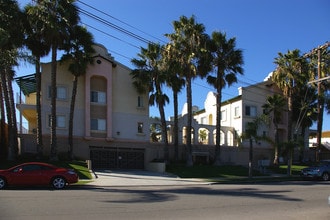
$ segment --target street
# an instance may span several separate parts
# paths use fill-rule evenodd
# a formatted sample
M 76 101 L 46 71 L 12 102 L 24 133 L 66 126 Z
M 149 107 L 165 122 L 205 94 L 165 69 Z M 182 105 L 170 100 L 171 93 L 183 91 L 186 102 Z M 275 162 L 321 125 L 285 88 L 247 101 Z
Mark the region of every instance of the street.
M 63 190 L 53 190 L 49 188 L 10 188 L 0 192 L 0 219 L 22 219 L 26 220 L 39 219 L 47 220 L 52 219 L 148 219 L 269 219 L 330 219 L 330 207 L 327 200 L 330 195 L 330 182 L 299 181 L 295 182 L 269 183 L 265 184 L 227 184 L 176 186 L 142 186 L 108 187 L 86 186 L 70 186 Z

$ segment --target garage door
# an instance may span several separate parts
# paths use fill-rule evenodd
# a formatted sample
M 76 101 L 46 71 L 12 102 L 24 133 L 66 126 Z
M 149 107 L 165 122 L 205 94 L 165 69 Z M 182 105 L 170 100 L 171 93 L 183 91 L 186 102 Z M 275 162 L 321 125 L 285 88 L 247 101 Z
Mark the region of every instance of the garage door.
M 92 163 L 92 168 L 95 169 L 144 169 L 144 149 L 128 148 L 114 148 L 90 147 L 90 156 Z

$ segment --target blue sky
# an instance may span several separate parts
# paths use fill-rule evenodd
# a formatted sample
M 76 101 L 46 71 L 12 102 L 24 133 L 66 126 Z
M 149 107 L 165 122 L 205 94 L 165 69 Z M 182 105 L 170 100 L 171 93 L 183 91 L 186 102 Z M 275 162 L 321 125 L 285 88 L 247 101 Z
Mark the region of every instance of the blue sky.
M 203 23 L 209 35 L 214 31 L 226 32 L 228 38 L 236 37 L 237 47 L 243 50 L 244 62 L 244 75 L 239 77 L 239 82 L 230 87 L 223 90 L 223 100 L 237 96 L 239 87 L 261 82 L 275 67 L 274 60 L 280 52 L 285 53 L 289 50 L 300 49 L 302 54 L 308 52 L 314 48 L 330 40 L 330 0 L 199 0 L 142 0 L 138 1 L 132 0 L 81 0 L 76 3 L 80 8 L 148 40 L 164 44 L 168 42 L 164 34 L 173 32 L 172 22 L 183 15 L 189 17 L 194 15 L 198 23 Z M 146 44 L 87 16 L 82 14 L 81 17 L 82 21 L 93 34 L 96 42 L 104 45 L 117 61 L 131 68 L 130 59 L 135 58 L 140 51 L 139 47 L 145 47 Z M 208 92 L 215 90 L 202 80 L 196 80 L 193 84 L 193 104 L 204 109 L 204 101 Z M 34 73 L 33 67 L 26 64 L 17 69 L 18 76 Z M 180 93 L 179 112 L 182 107 L 186 100 L 185 89 Z M 325 115 L 323 130 L 330 130 L 330 115 Z M 171 102 L 166 108 L 166 117 L 173 115 L 173 107 Z M 159 115 L 158 110 L 154 106 L 150 110 L 151 117 Z M 17 1 L 23 6 L 30 1 L 26 0 Z M 168 96 L 172 98 L 171 90 L 166 90 Z M 49 61 L 50 57 L 45 57 L 44 62 Z M 97 9 L 97 11 L 85 5 L 89 5 Z M 108 14 L 108 16 L 100 12 Z

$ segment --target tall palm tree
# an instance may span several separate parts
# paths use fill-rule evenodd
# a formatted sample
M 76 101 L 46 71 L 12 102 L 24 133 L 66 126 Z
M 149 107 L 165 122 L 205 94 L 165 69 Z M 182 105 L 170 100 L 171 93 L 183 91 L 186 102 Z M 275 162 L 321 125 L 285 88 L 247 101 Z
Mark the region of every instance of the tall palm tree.
M 300 152 L 300 158 L 303 158 L 303 150 L 306 145 L 304 137 L 305 137 L 306 129 L 312 127 L 313 123 L 317 121 L 318 112 L 317 107 L 318 104 L 317 99 L 317 90 L 313 87 L 307 85 L 302 87 L 300 92 L 295 94 L 293 98 L 293 119 L 296 123 L 294 131 L 296 136 L 301 137 L 297 140 L 301 143 L 297 146 L 300 146 L 299 150 Z M 299 131 L 299 136 L 298 134 Z
M 179 20 L 173 22 L 174 29 L 174 33 L 168 34 L 164 34 L 169 38 L 171 46 L 168 48 L 170 56 L 177 59 L 177 62 L 181 65 L 179 75 L 185 79 L 186 86 L 187 106 L 188 113 L 187 118 L 187 131 L 186 135 L 187 153 L 187 166 L 193 166 L 192 155 L 192 145 L 191 141 L 192 121 L 192 88 L 191 84 L 193 79 L 199 76 L 203 77 L 207 74 L 210 69 L 210 65 L 208 61 L 207 41 L 210 40 L 208 36 L 205 32 L 205 28 L 203 24 L 197 23 L 194 16 L 188 18 L 185 16 L 181 16 Z
M 70 109 L 69 124 L 69 128 L 68 143 L 69 145 L 68 156 L 71 161 L 73 158 L 73 123 L 75 102 L 77 91 L 78 77 L 85 74 L 87 69 L 88 64 L 92 64 L 93 60 L 92 56 L 95 51 L 93 47 L 94 42 L 92 34 L 83 27 L 77 25 L 73 29 L 69 40 L 65 42 L 64 47 L 63 47 L 66 53 L 62 56 L 61 61 L 69 61 L 69 70 L 73 75 L 73 84 L 72 91 Z
M 269 96 L 267 98 L 266 103 L 262 106 L 264 110 L 264 114 L 270 116 L 270 118 L 275 128 L 275 132 L 274 136 L 275 140 L 274 151 L 274 157 L 273 164 L 277 166 L 279 165 L 279 141 L 280 143 L 279 136 L 279 130 L 278 126 L 282 119 L 282 114 L 285 110 L 286 105 L 286 101 L 284 97 L 278 94 L 273 94 L 275 95 Z
M 3 98 L 3 93 L 1 83 L 0 84 L 0 159 L 5 159 L 7 150 L 6 145 L 7 147 L 7 136 L 5 118 L 5 110 Z
M 34 59 L 36 79 L 36 103 L 37 115 L 36 113 L 37 119 L 37 133 L 36 131 L 37 139 L 37 151 L 38 157 L 42 157 L 43 153 L 42 125 L 41 108 L 41 78 L 40 61 L 41 57 L 46 56 L 50 51 L 50 46 L 49 42 L 46 42 L 45 38 L 45 34 L 43 31 L 46 25 L 46 23 L 39 18 L 38 13 L 38 6 L 35 4 L 28 4 L 25 8 L 25 14 L 26 18 L 25 27 L 26 35 L 25 44 L 32 53 Z
M 169 75 L 166 81 L 167 81 L 167 85 L 172 89 L 173 95 L 173 104 L 174 118 L 173 133 L 173 137 L 174 143 L 173 141 L 174 147 L 174 160 L 177 161 L 178 161 L 179 157 L 178 145 L 179 141 L 178 139 L 179 135 L 178 120 L 178 95 L 181 90 L 183 87 L 185 82 L 184 81 L 176 72 L 169 72 Z
M 181 77 L 179 73 L 180 71 L 180 65 L 177 61 L 175 57 L 171 57 L 171 54 L 169 54 L 171 45 L 169 44 L 168 43 L 163 51 L 162 56 L 163 54 L 163 61 L 165 65 L 163 66 L 166 70 L 167 74 L 166 82 L 167 86 L 171 88 L 173 93 L 173 105 L 174 117 L 173 132 L 174 156 L 174 161 L 178 161 L 179 157 L 178 144 L 179 143 L 178 139 L 179 135 L 178 120 L 178 95 L 185 84 L 185 80 Z
M 132 77 L 135 81 L 134 80 L 134 84 L 140 93 L 144 93 L 149 92 L 149 105 L 157 105 L 160 113 L 160 117 L 162 130 L 162 138 L 165 144 L 164 151 L 164 158 L 167 162 L 169 158 L 168 144 L 167 129 L 165 115 L 164 107 L 169 101 L 168 96 L 164 93 L 162 88 L 165 84 L 166 76 L 166 72 L 162 71 L 162 55 L 161 57 L 162 46 L 158 44 L 149 43 L 147 48 L 141 48 L 141 51 L 138 55 L 139 59 L 132 59 L 131 61 L 136 68 L 136 69 L 131 72 Z
M 5 102 L 5 106 L 7 118 L 8 126 L 8 143 L 9 147 L 8 154 L 8 160 L 16 160 L 18 153 L 17 127 L 16 114 L 13 95 L 12 82 L 14 76 L 14 72 L 12 68 L 12 65 L 18 65 L 16 64 L 10 64 L 10 66 L 4 66 L 0 64 L 1 72 L 0 82 L 1 84 L 3 94 Z M 11 58 L 16 60 L 17 55 L 13 55 L 16 57 Z M 0 53 L 0 57 L 1 56 L 5 53 Z
M 50 153 L 50 160 L 57 160 L 57 146 L 56 123 L 56 97 L 57 93 L 56 84 L 57 60 L 57 50 L 60 49 L 64 41 L 69 38 L 70 31 L 74 26 L 78 24 L 79 20 L 79 15 L 77 6 L 74 4 L 76 0 L 37 0 L 38 14 L 39 18 L 46 24 L 44 31 L 46 42 L 49 42 L 51 46 L 51 111 L 50 124 L 51 128 Z
M 307 59 L 301 56 L 299 49 L 294 49 L 296 50 L 289 51 L 285 54 L 279 53 L 277 58 L 275 58 L 275 63 L 277 66 L 276 70 L 273 72 L 272 79 L 275 83 L 281 90 L 287 99 L 288 113 L 288 122 L 287 137 L 289 149 L 288 170 L 288 175 L 291 175 L 291 169 L 293 150 L 292 146 L 294 146 L 294 139 L 292 133 L 293 129 L 293 119 L 292 115 L 293 109 L 293 96 L 295 93 L 299 93 L 300 89 L 307 83 L 310 78 L 310 73 L 308 64 Z
M 296 49 L 291 51 L 289 50 L 286 54 L 278 53 L 279 57 L 275 58 L 275 63 L 277 66 L 276 70 L 273 72 L 272 79 L 280 89 L 284 95 L 287 99 L 288 109 L 288 129 L 287 134 L 288 141 L 293 140 L 292 131 L 292 120 L 293 98 L 293 94 L 297 93 L 302 86 L 306 84 L 307 80 L 310 78 L 308 74 L 309 74 L 308 67 L 306 59 L 301 56 L 299 51 L 300 50 Z
M 23 29 L 22 27 L 23 15 L 18 5 L 17 1 L 11 0 L 6 1 L 0 1 L 0 70 L 0 80 L 2 91 L 1 91 L 5 101 L 5 105 L 7 117 L 8 127 L 8 143 L 9 147 L 8 154 L 8 159 L 15 160 L 18 154 L 17 126 L 16 119 L 16 111 L 14 103 L 14 98 L 13 93 L 12 82 L 14 75 L 13 66 L 17 65 L 18 54 L 18 48 L 22 46 L 23 38 Z
M 217 92 L 216 109 L 216 134 L 215 165 L 220 165 L 220 140 L 221 118 L 221 108 L 222 94 L 222 90 L 226 85 L 231 86 L 232 84 L 237 82 L 237 74 L 243 74 L 243 70 L 242 66 L 244 62 L 243 59 L 242 50 L 236 48 L 236 38 L 230 38 L 228 41 L 226 38 L 226 34 L 219 32 L 213 32 L 211 39 L 211 51 L 213 56 L 213 60 L 212 65 L 215 70 L 215 75 L 209 75 L 207 78 L 207 82 L 215 88 Z

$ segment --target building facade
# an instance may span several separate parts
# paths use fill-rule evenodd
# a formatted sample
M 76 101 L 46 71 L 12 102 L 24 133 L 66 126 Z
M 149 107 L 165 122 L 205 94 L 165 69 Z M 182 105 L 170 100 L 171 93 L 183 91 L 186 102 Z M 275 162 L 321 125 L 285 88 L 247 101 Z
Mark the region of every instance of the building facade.
M 95 45 L 94 64 L 88 66 L 86 74 L 79 77 L 75 106 L 73 128 L 74 143 L 73 152 L 76 157 L 84 159 L 90 159 L 94 162 L 96 167 L 117 167 L 130 168 L 134 166 L 141 168 L 146 160 L 153 158 L 153 150 L 149 143 L 149 117 L 148 94 L 138 94 L 133 86 L 129 68 L 115 61 L 103 45 Z M 57 63 L 57 87 L 56 116 L 58 144 L 58 152 L 68 152 L 68 138 L 69 118 L 73 76 L 68 70 L 68 63 Z M 28 134 L 21 134 L 21 152 L 36 153 L 36 139 L 35 135 L 37 126 L 36 101 L 36 93 L 33 87 L 34 74 L 16 79 L 26 99 L 21 98 L 17 106 L 20 113 L 28 122 Z M 50 103 L 51 63 L 42 63 L 41 113 L 44 153 L 49 155 L 50 127 L 50 118 L 51 108 Z M 29 87 L 29 91 L 25 89 Z
M 241 142 L 240 138 L 245 131 L 248 123 L 252 122 L 263 114 L 263 105 L 265 104 L 268 97 L 280 92 L 273 82 L 269 80 L 264 81 L 247 87 L 240 87 L 238 91 L 238 96 L 222 102 L 221 105 L 221 131 L 220 144 L 224 146 L 239 147 L 237 146 L 246 147 L 250 144 L 246 141 Z M 204 103 L 204 109 L 200 109 L 196 106 L 194 106 L 192 129 L 192 144 L 215 145 L 216 129 L 216 94 L 213 92 L 209 92 Z M 275 129 L 272 123 L 260 123 L 257 133 L 258 136 L 266 136 L 274 140 L 275 136 Z M 179 121 L 179 131 L 180 129 L 179 139 L 180 143 L 185 143 L 186 132 L 185 128 L 187 113 L 185 104 L 184 106 Z M 287 140 L 287 112 L 283 112 L 279 126 L 279 134 L 281 140 Z M 269 142 L 263 141 L 259 141 L 257 145 L 264 148 L 272 148 L 273 146 Z

